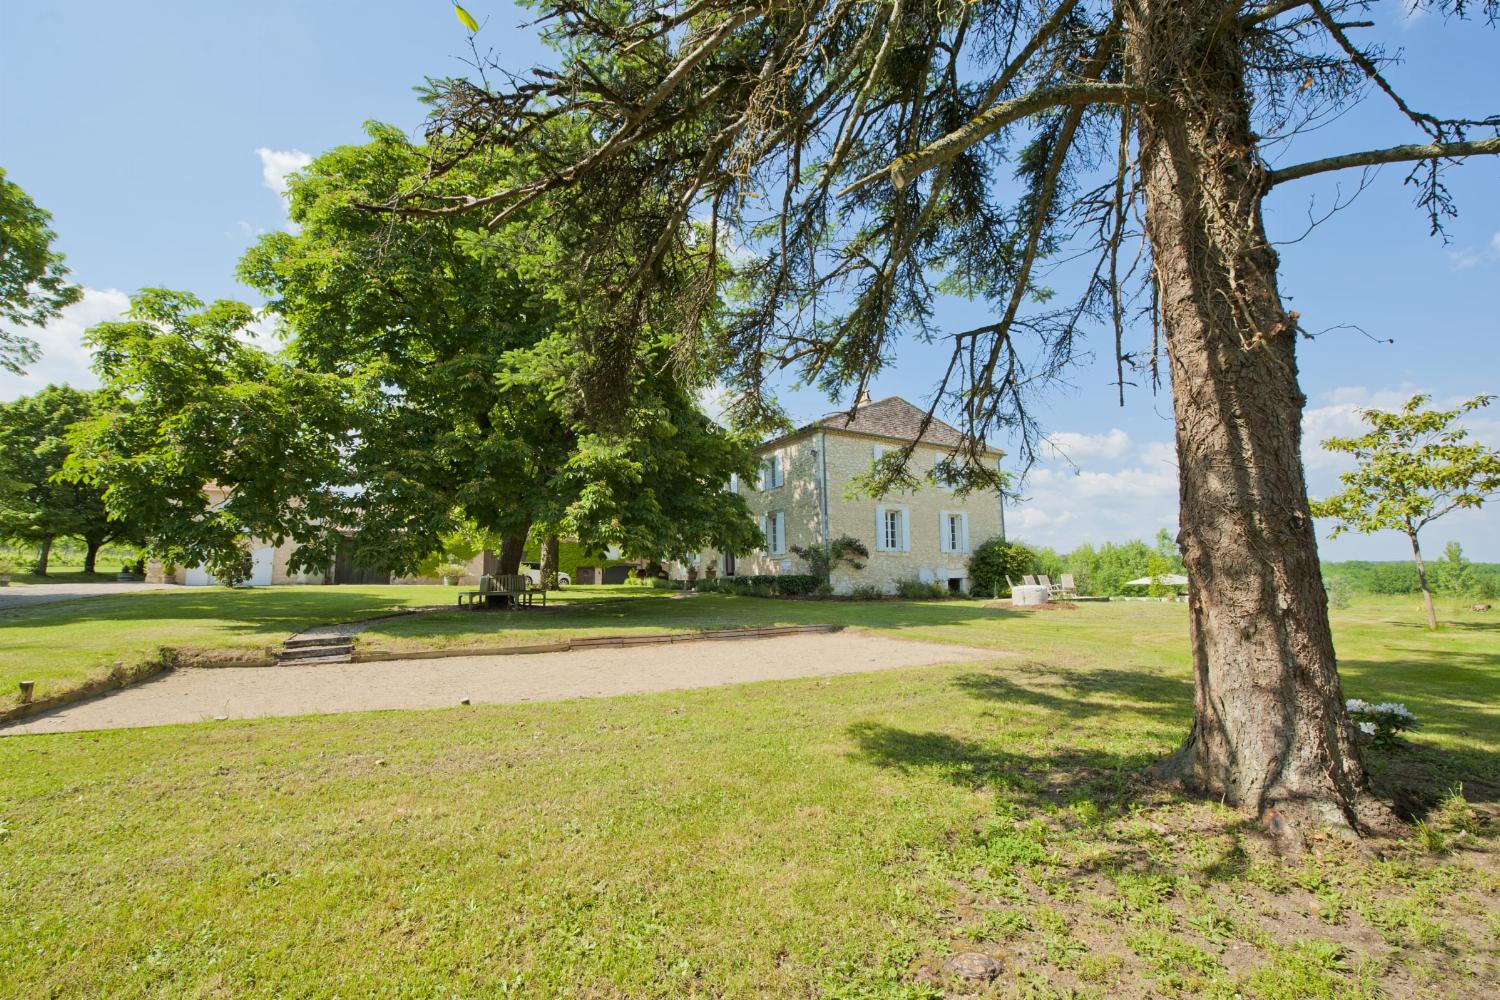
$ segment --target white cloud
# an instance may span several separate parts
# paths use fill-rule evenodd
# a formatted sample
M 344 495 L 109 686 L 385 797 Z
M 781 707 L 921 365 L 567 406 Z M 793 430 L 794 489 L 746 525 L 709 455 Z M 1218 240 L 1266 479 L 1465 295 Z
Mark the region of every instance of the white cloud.
M 1069 432 L 1058 432 L 1047 435 L 1045 449 L 1049 457 L 1076 463 L 1099 459 L 1117 459 L 1123 457 L 1131 447 L 1130 437 L 1120 428 L 1114 428 L 1105 434 L 1085 434 Z
M 85 288 L 82 300 L 66 309 L 59 317 L 43 328 L 8 328 L 36 341 L 41 349 L 42 357 L 21 376 L 0 372 L 0 400 L 9 400 L 33 393 L 50 384 L 68 384 L 78 388 L 94 388 L 99 381 L 89 367 L 90 353 L 82 344 L 84 332 L 97 323 L 122 319 L 129 306 L 129 296 L 118 290 Z
M 288 177 L 291 173 L 304 168 L 311 164 L 312 156 L 300 150 L 275 150 L 265 147 L 260 147 L 255 150 L 261 162 L 263 183 L 269 189 L 284 198 L 287 194 L 289 186 Z

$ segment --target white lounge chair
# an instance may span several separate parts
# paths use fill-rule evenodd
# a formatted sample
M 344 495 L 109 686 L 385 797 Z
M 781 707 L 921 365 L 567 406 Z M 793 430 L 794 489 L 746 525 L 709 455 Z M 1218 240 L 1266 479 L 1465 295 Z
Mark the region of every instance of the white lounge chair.
M 1065 573 L 1061 577 L 1061 581 L 1057 592 L 1071 596 L 1076 596 L 1077 588 L 1073 574 Z

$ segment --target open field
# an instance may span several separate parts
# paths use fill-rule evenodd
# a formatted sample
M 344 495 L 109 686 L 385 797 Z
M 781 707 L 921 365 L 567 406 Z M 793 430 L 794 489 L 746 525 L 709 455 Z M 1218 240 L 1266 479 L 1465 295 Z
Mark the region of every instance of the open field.
M 19 680 L 36 680 L 35 698 L 44 698 L 108 675 L 117 663 L 126 676 L 159 659 L 164 648 L 202 653 L 268 649 L 279 645 L 285 638 L 309 626 L 392 614 L 410 608 L 453 604 L 458 588 L 435 586 L 284 586 L 248 589 L 184 588 L 88 599 L 81 601 L 0 612 L 0 711 L 16 704 Z M 634 587 L 573 588 L 548 599 L 563 604 L 659 593 Z
M 718 597 L 633 604 L 640 616 L 706 614 L 718 621 L 842 616 L 894 634 L 1022 653 L 950 666 L 595 700 L 264 720 L 0 740 L 0 991 L 19 996 L 773 996 L 910 998 L 952 996 L 1480 997 L 1500 986 L 1500 874 L 1493 806 L 1500 791 L 1500 622 L 1461 614 L 1436 636 L 1421 631 L 1413 602 L 1370 604 L 1335 616 L 1349 695 L 1405 701 L 1425 724 L 1410 748 L 1376 755 L 1377 772 L 1431 812 L 1409 841 L 1383 844 L 1379 858 L 1331 841 L 1297 862 L 1276 859 L 1238 814 L 1145 786 L 1143 769 L 1180 740 L 1190 711 L 1182 606 L 1139 603 L 1025 614 L 956 603 L 807 604 Z M 943 961 L 965 951 L 998 958 L 1000 974 L 990 983 L 954 979 Z M 1444 795 L 1461 781 L 1470 803 Z

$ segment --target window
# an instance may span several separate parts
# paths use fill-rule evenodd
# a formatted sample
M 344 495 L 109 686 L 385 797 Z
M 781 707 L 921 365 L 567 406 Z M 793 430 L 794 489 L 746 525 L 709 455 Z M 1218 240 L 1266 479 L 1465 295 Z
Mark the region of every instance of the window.
M 784 484 L 784 470 L 781 455 L 777 453 L 770 456 L 762 462 L 761 471 L 761 489 L 766 490 L 779 487 Z
M 969 551 L 967 513 L 941 512 L 939 523 L 940 550 L 946 553 L 963 553 Z
M 910 528 L 909 511 L 903 507 L 887 507 L 882 505 L 875 508 L 875 551 L 902 552 L 910 550 Z
M 766 540 L 766 546 L 765 551 L 769 554 L 777 555 L 786 553 L 785 516 L 784 512 L 773 512 L 762 516 L 761 521 L 761 528 Z

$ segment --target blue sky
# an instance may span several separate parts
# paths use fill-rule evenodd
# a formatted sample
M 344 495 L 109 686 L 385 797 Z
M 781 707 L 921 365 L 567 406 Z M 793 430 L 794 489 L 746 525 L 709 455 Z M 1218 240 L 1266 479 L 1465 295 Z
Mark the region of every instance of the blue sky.
M 361 122 L 375 118 L 415 130 L 423 117 L 412 88 L 426 76 L 460 73 L 467 44 L 446 0 L 192 2 L 28 4 L 7 0 L 0 7 L 0 151 L 10 176 L 54 214 L 61 247 L 88 294 L 84 302 L 39 335 L 46 356 L 25 379 L 0 374 L 0 398 L 12 398 L 52 381 L 91 384 L 79 338 L 88 324 L 117 316 L 130 292 L 147 284 L 186 288 L 204 297 L 254 297 L 234 280 L 234 263 L 258 233 L 286 224 L 278 186 L 286 170 L 332 146 L 362 140 Z M 1355 429 L 1360 405 L 1392 405 L 1418 390 L 1445 401 L 1500 389 L 1500 157 L 1474 159 L 1448 176 L 1462 212 L 1445 242 L 1429 237 L 1400 167 L 1384 167 L 1355 202 L 1300 241 L 1282 246 L 1282 288 L 1309 330 L 1354 323 L 1391 344 L 1376 344 L 1353 331 L 1333 331 L 1301 347 L 1301 377 L 1309 399 L 1307 467 L 1314 495 L 1331 490 L 1341 464 L 1315 441 Z M 1042 415 L 1062 454 L 1032 472 L 1010 522 L 1016 536 L 1059 547 L 1152 534 L 1175 525 L 1176 485 L 1169 400 L 1138 389 L 1116 406 L 1109 341 L 1101 335 L 1092 345 L 1097 355 L 1051 396 Z M 1390 74 L 1415 106 L 1447 114 L 1490 115 L 1500 108 L 1500 32 L 1474 23 L 1445 25 L 1438 16 L 1404 17 L 1400 0 L 1375 5 L 1381 39 L 1407 56 Z M 1421 138 L 1375 97 L 1279 154 L 1282 163 Z M 1360 179 L 1357 171 L 1285 185 L 1267 203 L 1273 239 L 1290 241 Z M 509 3 L 469 0 L 466 6 L 486 24 L 479 38 L 514 69 L 533 64 L 543 54 Z M 1431 527 L 1423 545 L 1435 553 L 1452 538 L 1473 558 L 1500 560 L 1499 507 L 1454 516 Z M 940 364 L 930 348 L 908 343 L 873 388 L 922 402 Z M 1325 540 L 1327 558 L 1406 558 L 1398 535 Z M 788 394 L 792 415 L 805 419 L 832 408 L 810 392 Z M 1500 446 L 1499 405 L 1468 423 L 1477 435 Z M 952 304 L 943 311 L 957 323 L 975 315 L 972 305 Z

